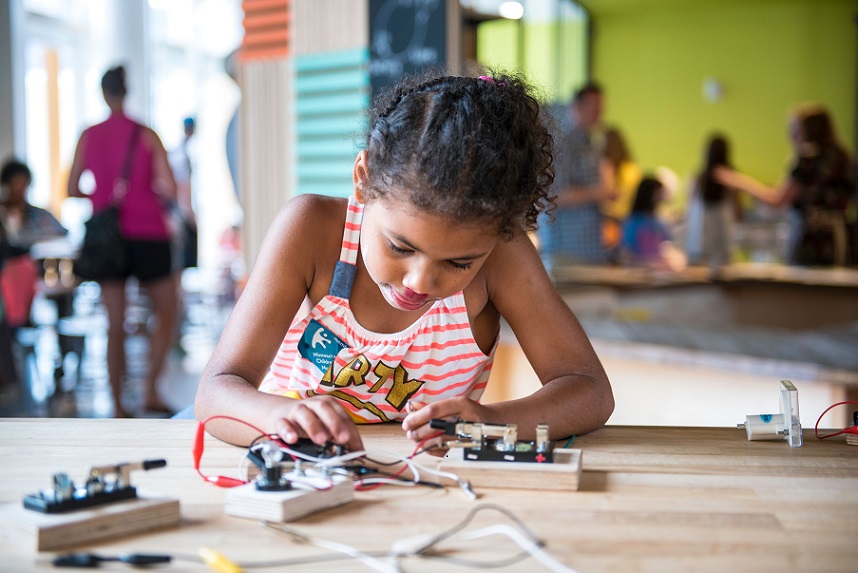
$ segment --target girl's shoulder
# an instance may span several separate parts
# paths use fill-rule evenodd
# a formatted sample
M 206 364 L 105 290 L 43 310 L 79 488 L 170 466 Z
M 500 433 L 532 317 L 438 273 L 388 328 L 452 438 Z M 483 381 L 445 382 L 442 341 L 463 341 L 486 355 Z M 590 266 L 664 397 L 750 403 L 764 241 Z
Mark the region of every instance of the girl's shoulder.
M 264 273 L 269 273 L 272 284 L 287 284 L 297 280 L 307 288 L 307 292 L 314 304 L 327 293 L 334 268 L 339 257 L 345 223 L 347 203 L 345 199 L 312 195 L 298 195 L 288 200 L 277 213 L 269 227 L 254 266 Z
M 325 257 L 330 253 L 339 254 L 345 223 L 348 200 L 343 198 L 308 194 L 302 194 L 289 199 L 278 214 L 271 229 L 285 240 L 298 243 L 302 249 L 306 249 L 308 254 L 313 254 L 314 258 Z
M 282 210 L 282 214 L 290 221 L 308 229 L 315 229 L 326 232 L 333 229 L 343 230 L 347 211 L 348 200 L 344 198 L 310 194 L 300 194 L 289 199 Z

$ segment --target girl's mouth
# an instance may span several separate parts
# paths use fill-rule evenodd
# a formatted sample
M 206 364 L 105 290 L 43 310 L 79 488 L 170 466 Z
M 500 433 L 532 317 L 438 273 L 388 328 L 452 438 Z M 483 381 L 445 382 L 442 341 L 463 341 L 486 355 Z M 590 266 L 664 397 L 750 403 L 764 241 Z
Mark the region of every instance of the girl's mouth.
M 394 306 L 402 310 L 410 311 L 417 310 L 425 305 L 429 298 L 428 295 L 416 293 L 406 288 L 405 293 L 401 293 L 392 287 L 388 287 L 389 297 Z

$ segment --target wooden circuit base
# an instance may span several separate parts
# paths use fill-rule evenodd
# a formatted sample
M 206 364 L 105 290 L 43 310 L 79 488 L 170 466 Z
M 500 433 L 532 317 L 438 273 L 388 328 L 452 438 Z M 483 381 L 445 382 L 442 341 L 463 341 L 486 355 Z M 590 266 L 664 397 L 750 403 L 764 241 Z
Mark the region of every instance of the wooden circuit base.
M 475 488 L 503 488 L 541 490 L 578 490 L 582 468 L 582 449 L 553 449 L 554 463 L 507 462 L 495 461 L 478 461 L 464 460 L 462 448 L 452 448 L 440 464 L 438 469 L 454 473 L 462 479 L 470 481 Z
M 846 441 L 848 445 L 858 446 L 858 435 L 854 434 L 846 434 Z
M 92 508 L 59 514 L 48 514 L 24 508 L 20 502 L 3 504 L 0 508 L 0 537 L 16 545 L 36 551 L 51 551 L 85 545 L 114 538 L 178 525 L 180 518 L 179 500 L 148 498 L 137 498 L 132 500 L 110 503 Z
M 333 484 L 329 489 L 312 490 L 294 489 L 283 491 L 259 491 L 253 483 L 231 489 L 225 494 L 224 511 L 227 515 L 276 522 L 287 522 L 296 520 L 312 513 L 344 504 L 354 500 L 354 483 L 351 479 L 341 476 L 335 476 Z

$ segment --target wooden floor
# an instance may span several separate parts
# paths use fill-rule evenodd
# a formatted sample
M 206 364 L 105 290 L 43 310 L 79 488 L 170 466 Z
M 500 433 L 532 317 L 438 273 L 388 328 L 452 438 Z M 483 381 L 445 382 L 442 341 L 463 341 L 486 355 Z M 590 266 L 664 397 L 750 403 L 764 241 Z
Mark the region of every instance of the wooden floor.
M 41 295 L 36 298 L 33 312 L 35 327 L 18 332 L 19 375 L 22 380 L 20 395 L 0 405 L 0 417 L 76 417 L 97 418 L 113 416 L 112 401 L 106 366 L 106 342 L 107 320 L 101 303 L 98 285 L 86 283 L 77 288 L 72 318 L 57 320 L 57 304 Z M 200 287 L 200 276 L 185 282 L 190 288 L 185 291 L 183 318 L 180 334 L 170 351 L 159 384 L 159 393 L 166 404 L 177 412 L 192 403 L 202 369 L 213 351 L 232 306 L 230 301 L 220 294 Z M 145 330 L 145 323 L 149 316 L 145 299 L 137 297 L 132 286 L 129 290 L 129 308 L 125 327 L 129 334 L 126 341 L 127 369 L 128 373 L 123 390 L 123 400 L 126 410 L 140 417 L 156 417 L 160 415 L 142 412 L 145 375 L 147 371 L 148 337 Z

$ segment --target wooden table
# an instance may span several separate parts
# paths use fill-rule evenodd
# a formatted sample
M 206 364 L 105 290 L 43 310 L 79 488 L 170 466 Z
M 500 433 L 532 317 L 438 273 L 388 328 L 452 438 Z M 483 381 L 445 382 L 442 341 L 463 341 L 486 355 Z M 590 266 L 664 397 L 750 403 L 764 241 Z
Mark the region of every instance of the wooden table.
M 459 522 L 476 503 L 489 502 L 503 505 L 526 522 L 547 545 L 547 552 L 576 571 L 681 571 L 818 572 L 858 570 L 858 448 L 837 439 L 820 442 L 806 430 L 804 447 L 791 450 L 785 442 L 748 442 L 743 431 L 730 428 L 609 427 L 576 439 L 572 445 L 583 450 L 584 471 L 579 492 L 541 492 L 521 490 L 489 490 L 474 484 L 481 500 L 469 502 L 458 488 L 439 489 L 385 487 L 357 494 L 355 502 L 296 521 L 293 527 L 315 537 L 343 542 L 365 551 L 386 551 L 396 539 L 440 532 Z M 256 522 L 222 515 L 224 491 L 203 482 L 193 470 L 191 452 L 195 422 L 166 420 L 45 419 L 1 419 L 0 424 L 0 502 L 18 502 L 24 495 L 47 487 L 54 472 L 66 471 L 77 481 L 91 465 L 162 457 L 168 459 L 168 468 L 132 474 L 136 486 L 181 500 L 182 525 L 173 529 L 100 544 L 90 549 L 105 554 L 136 552 L 195 554 L 200 546 L 213 547 L 238 562 L 317 555 L 327 552 L 266 530 Z M 236 475 L 243 450 L 208 438 L 202 463 L 205 474 Z M 0 541 L 3 571 L 52 570 L 49 554 L 33 554 Z M 408 453 L 412 447 L 395 425 L 362 428 L 366 446 Z M 516 553 L 510 542 L 481 540 L 457 544 L 456 556 L 472 559 L 496 559 Z M 369 571 L 365 565 L 351 559 L 287 569 L 303 571 Z M 403 560 L 404 571 L 473 571 L 463 566 L 413 559 Z M 208 571 L 200 564 L 176 561 L 163 571 Z M 545 570 L 529 558 L 504 570 L 527 571 Z M 476 527 L 503 520 L 496 514 L 480 513 Z M 105 563 L 102 571 L 132 571 L 125 564 Z

